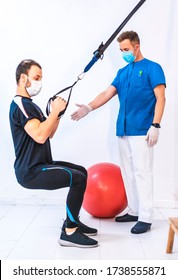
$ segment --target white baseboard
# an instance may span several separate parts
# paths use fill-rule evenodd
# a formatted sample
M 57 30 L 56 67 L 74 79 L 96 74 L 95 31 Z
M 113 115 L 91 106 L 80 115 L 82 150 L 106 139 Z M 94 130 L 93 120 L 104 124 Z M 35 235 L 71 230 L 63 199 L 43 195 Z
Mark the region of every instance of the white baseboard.
M 63 193 L 63 195 L 55 197 L 49 197 L 43 196 L 45 197 L 33 196 L 15 197 L 1 197 L 0 200 L 0 205 L 6 205 L 4 204 L 15 205 L 59 205 L 59 203 L 64 203 L 65 205 L 66 197 L 66 193 Z M 155 201 L 154 202 L 154 207 L 161 208 L 178 208 L 178 201 L 176 200 L 157 200 Z
M 176 200 L 157 200 L 155 201 L 154 202 L 154 207 L 163 208 L 178 208 L 178 201 Z

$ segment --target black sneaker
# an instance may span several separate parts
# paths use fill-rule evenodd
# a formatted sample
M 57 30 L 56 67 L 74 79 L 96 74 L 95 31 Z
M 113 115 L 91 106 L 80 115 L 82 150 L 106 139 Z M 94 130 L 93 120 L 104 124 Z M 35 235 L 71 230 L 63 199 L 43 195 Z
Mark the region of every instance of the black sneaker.
M 80 220 L 79 222 L 79 227 L 80 231 L 86 235 L 91 236 L 93 236 L 97 234 L 98 233 L 97 229 L 89 227 L 81 222 Z
M 67 235 L 65 231 L 66 230 L 62 230 L 61 235 L 59 240 L 59 244 L 62 246 L 73 247 L 88 248 L 97 247 L 99 242 L 87 236 L 81 232 L 80 232 L 79 228 L 77 228 L 74 233 L 70 234 L 72 235 Z
M 98 233 L 97 229 L 89 227 L 81 222 L 80 220 L 78 226 L 78 228 L 81 230 L 79 231 L 85 234 L 85 235 L 92 236 L 96 235 Z M 66 221 L 64 221 L 62 228 L 62 230 L 65 230 L 66 225 Z

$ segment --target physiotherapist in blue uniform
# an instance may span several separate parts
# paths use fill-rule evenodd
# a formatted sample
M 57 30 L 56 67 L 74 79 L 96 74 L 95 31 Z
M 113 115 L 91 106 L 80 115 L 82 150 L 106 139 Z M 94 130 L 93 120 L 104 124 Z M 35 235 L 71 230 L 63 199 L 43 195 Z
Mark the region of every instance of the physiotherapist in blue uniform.
M 66 101 L 59 97 L 51 102 L 51 111 L 47 119 L 40 108 L 33 102 L 33 98 L 41 91 L 42 85 L 42 68 L 35 60 L 27 59 L 20 62 L 16 70 L 16 77 L 17 87 L 16 94 L 10 105 L 10 110 L 9 114 L 10 124 L 16 157 L 14 165 L 16 177 L 19 184 L 25 188 L 34 190 L 38 189 L 49 190 L 54 190 L 68 187 L 69 189 L 66 201 L 66 219 L 63 224 L 61 234 L 59 240 L 60 245 L 71 247 L 84 247 L 89 248 L 98 246 L 98 242 L 86 235 L 96 235 L 98 231 L 94 228 L 88 227 L 79 220 L 79 214 L 82 204 L 87 182 L 87 170 L 82 166 L 67 162 L 53 160 L 50 145 L 50 140 L 54 135 L 61 121 L 58 116 L 60 112 L 64 110 L 66 106 Z
M 144 58 L 140 49 L 140 40 L 138 34 L 133 31 L 125 31 L 117 39 L 123 58 L 128 64 L 119 70 L 115 78 L 109 87 L 98 95 L 94 100 L 87 105 L 81 104 L 76 105 L 80 108 L 71 115 L 72 120 L 78 120 L 85 116 L 90 112 L 100 107 L 106 103 L 117 94 L 118 96 L 120 105 L 119 110 L 116 127 L 116 134 L 118 137 L 119 148 L 121 160 L 121 166 L 122 174 L 126 190 L 128 201 L 128 210 L 126 214 L 115 218 L 116 222 L 137 222 L 131 229 L 132 234 L 137 234 L 144 233 L 151 229 L 152 222 L 153 202 L 153 154 L 154 146 L 158 140 L 161 120 L 163 115 L 165 104 L 165 89 L 166 85 L 165 76 L 162 67 L 157 63 Z

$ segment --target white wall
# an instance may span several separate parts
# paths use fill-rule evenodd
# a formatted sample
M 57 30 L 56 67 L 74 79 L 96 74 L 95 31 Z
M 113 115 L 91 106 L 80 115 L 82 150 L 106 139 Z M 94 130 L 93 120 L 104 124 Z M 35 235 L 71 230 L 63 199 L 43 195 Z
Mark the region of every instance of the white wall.
M 15 80 L 15 71 L 18 64 L 23 58 L 31 58 L 36 60 L 43 66 L 43 89 L 40 95 L 34 100 L 44 111 L 49 97 L 65 87 L 73 83 L 92 57 L 94 52 L 102 41 L 106 41 L 137 3 L 136 0 L 50 0 L 0 0 L 0 25 L 1 47 L 0 83 L 1 97 L 0 101 L 1 117 L 0 173 L 1 185 L 0 193 L 2 198 L 12 200 L 29 197 L 33 200 L 40 198 L 54 198 L 61 195 L 63 191 L 55 191 L 50 193 L 46 191 L 29 191 L 25 190 L 17 184 L 13 169 L 14 151 L 9 126 L 8 115 L 10 102 L 15 94 L 16 87 Z M 142 51 L 144 56 L 161 64 L 165 72 L 167 80 L 167 88 L 166 92 L 167 102 L 161 130 L 159 143 L 155 149 L 155 159 L 154 172 L 155 188 L 154 197 L 155 205 L 160 206 L 172 207 L 177 205 L 178 188 L 177 181 L 178 152 L 177 145 L 178 135 L 177 131 L 178 123 L 177 117 L 178 99 L 176 92 L 177 69 L 178 19 L 178 0 L 147 0 L 127 24 L 123 30 L 135 30 L 140 34 Z M 116 98 L 100 109 L 92 113 L 77 123 L 70 120 L 70 114 L 75 110 L 75 103 L 87 103 L 110 84 L 119 68 L 125 66 L 115 39 L 105 53 L 104 59 L 96 63 L 80 82 L 75 86 L 68 110 L 61 120 L 60 128 L 52 142 L 53 159 L 65 160 L 78 163 L 83 165 L 87 168 L 97 162 L 109 161 L 119 164 L 119 157 L 117 147 L 117 139 L 115 135 L 115 123 L 119 104 Z

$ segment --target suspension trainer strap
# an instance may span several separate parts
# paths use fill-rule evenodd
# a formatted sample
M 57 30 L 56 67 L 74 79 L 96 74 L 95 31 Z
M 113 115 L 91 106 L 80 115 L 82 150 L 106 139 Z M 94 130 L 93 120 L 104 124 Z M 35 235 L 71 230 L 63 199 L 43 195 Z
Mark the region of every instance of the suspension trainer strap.
M 85 66 L 84 73 L 88 71 L 95 63 L 99 58 L 102 59 L 103 57 L 104 52 L 106 49 L 111 43 L 118 34 L 130 19 L 142 5 L 146 0 L 141 0 L 129 14 L 116 30 L 107 41 L 105 44 L 101 43 L 97 50 L 93 53 L 94 55 L 92 59 L 86 67 Z
M 59 113 L 58 117 L 60 118 L 65 112 L 69 104 L 70 99 L 72 91 L 72 90 L 74 86 L 78 81 L 79 79 L 72 84 L 72 85 L 67 87 L 63 89 L 57 93 L 52 97 L 49 99 L 46 107 L 46 114 L 49 115 L 50 111 L 50 105 L 52 100 L 53 100 L 59 95 L 64 92 L 68 90 L 70 90 L 69 95 L 68 97 L 66 106 L 64 110 Z
M 51 100 L 54 100 L 57 96 L 58 95 L 65 91 L 69 90 L 70 88 L 70 92 L 68 98 L 66 107 L 63 111 L 59 113 L 58 117 L 61 117 L 65 112 L 68 106 L 70 99 L 73 87 L 78 81 L 82 79 L 86 72 L 90 70 L 90 69 L 95 63 L 98 59 L 102 59 L 104 55 L 104 52 L 118 34 L 130 19 L 142 5 L 146 0 L 141 0 L 129 14 L 116 30 L 106 42 L 105 44 L 101 43 L 97 50 L 93 53 L 94 55 L 92 59 L 87 65 L 84 69 L 83 73 L 81 73 L 78 77 L 77 81 L 74 82 L 73 85 L 70 86 L 63 89 L 50 98 L 47 104 L 46 111 L 47 115 L 49 115 L 50 111 L 50 106 Z

